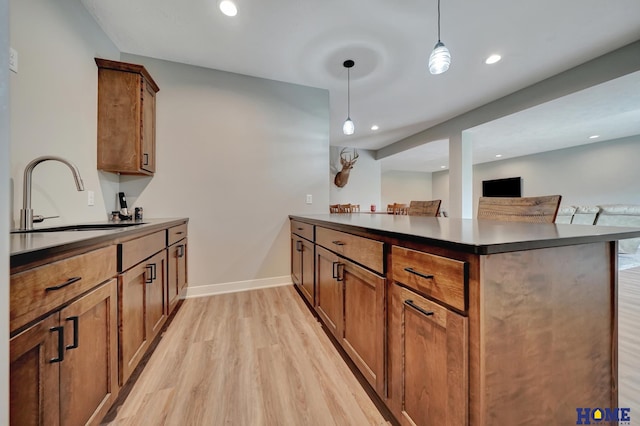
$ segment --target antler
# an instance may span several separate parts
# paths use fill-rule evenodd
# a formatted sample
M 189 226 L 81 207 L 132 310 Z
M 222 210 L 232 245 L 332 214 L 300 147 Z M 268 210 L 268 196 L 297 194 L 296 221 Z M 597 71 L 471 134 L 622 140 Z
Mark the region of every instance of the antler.
M 353 165 L 356 161 L 359 156 L 359 155 L 354 147 L 353 153 L 353 157 L 349 156 L 348 158 L 344 155 L 348 148 L 347 149 L 346 147 L 341 150 L 340 155 L 340 159 L 341 163 L 343 166 L 348 165 Z

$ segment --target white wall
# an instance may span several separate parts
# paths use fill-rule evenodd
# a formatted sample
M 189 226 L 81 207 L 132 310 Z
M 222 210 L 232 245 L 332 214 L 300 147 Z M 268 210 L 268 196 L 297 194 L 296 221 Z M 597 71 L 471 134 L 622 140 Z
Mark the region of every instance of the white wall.
M 382 207 L 385 208 L 389 204 L 396 202 L 409 204 L 411 200 L 432 200 L 432 180 L 431 173 L 421 172 L 395 171 L 387 171 L 382 173 L 381 186 Z
M 637 164 L 640 157 L 640 135 L 611 141 L 606 141 L 570 148 L 476 165 L 473 168 L 474 192 L 474 213 L 477 208 L 477 202 L 482 193 L 482 180 L 521 176 L 523 180 L 523 196 L 530 196 L 558 194 L 562 195 L 562 205 L 591 205 L 624 203 L 640 205 L 640 168 Z M 438 172 L 433 174 L 433 191 L 436 198 L 448 193 L 448 172 Z
M 334 183 L 335 174 L 342 169 L 339 154 L 343 147 L 335 146 L 330 147 L 330 166 L 331 174 L 329 179 L 330 193 L 330 203 L 327 204 L 321 212 L 328 213 L 328 204 L 359 204 L 362 211 L 369 211 L 370 205 L 375 204 L 379 209 L 380 204 L 381 186 L 381 162 L 375 159 L 374 152 L 369 150 L 358 150 L 359 157 L 349 175 L 348 183 L 342 188 L 337 187 Z M 347 152 L 352 153 L 351 148 Z
M 327 91 L 132 55 L 122 55 L 122 60 L 144 65 L 161 88 L 157 96 L 157 172 L 153 178 L 122 176 L 119 189 L 125 192 L 130 206 L 143 206 L 145 217 L 189 217 L 189 293 L 206 292 L 194 288 L 241 281 L 277 278 L 287 283 L 290 279 L 290 246 L 288 214 L 325 212 L 329 201 L 328 181 L 329 141 L 329 100 Z M 305 204 L 306 194 L 313 195 L 313 205 Z
M 54 225 L 58 223 L 99 220 L 105 219 L 107 211 L 112 210 L 118 183 L 117 175 L 97 172 L 96 167 L 97 86 L 97 68 L 94 61 L 95 56 L 118 59 L 120 53 L 77 0 L 10 0 L 10 43 L 18 51 L 19 73 L 10 75 L 11 104 L 11 173 L 14 183 L 13 212 L 17 223 L 22 202 L 22 178 L 25 165 L 34 158 L 44 155 L 57 155 L 74 162 L 80 170 L 86 189 L 95 191 L 95 207 L 87 206 L 87 192 L 77 192 L 70 170 L 61 163 L 48 161 L 36 167 L 33 176 L 32 207 L 35 213 L 47 216 L 58 215 L 62 218 L 47 220 L 44 225 Z
M 0 425 L 9 425 L 9 240 L 3 237 L 0 241 Z M 8 56 L 4 53 L 0 58 L 0 183 L 0 231 L 0 235 L 8 235 L 10 227 L 9 223 L 10 217 L 9 189 L 10 149 L 9 129 L 10 125 L 9 114 L 9 83 Z M 8 52 L 9 44 L 9 19 L 8 0 L 0 0 L 0 52 Z

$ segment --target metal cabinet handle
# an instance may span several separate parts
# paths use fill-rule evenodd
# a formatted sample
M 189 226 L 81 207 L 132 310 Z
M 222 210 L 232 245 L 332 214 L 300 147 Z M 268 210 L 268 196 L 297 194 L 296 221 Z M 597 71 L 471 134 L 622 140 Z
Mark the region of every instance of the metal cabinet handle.
M 45 288 L 45 291 L 53 291 L 61 289 L 70 285 L 82 279 L 80 278 L 82 277 L 72 277 L 62 284 Z
M 143 161 L 143 165 L 149 165 L 148 158 L 149 160 L 149 155 L 148 153 L 144 153 L 143 156 L 144 160 Z
M 72 321 L 73 323 L 73 344 L 71 345 L 67 345 L 66 348 L 67 350 L 72 349 L 78 348 L 79 340 L 79 317 L 77 316 L 74 316 L 66 318 L 66 321 Z
M 145 278 L 145 282 L 146 284 L 150 284 L 152 283 L 154 279 L 153 268 L 153 264 L 149 264 L 145 266 L 145 267 L 147 271 Z
M 332 243 L 336 245 L 341 246 L 345 245 L 345 243 L 340 241 L 332 241 Z
M 404 303 L 409 306 L 426 316 L 430 316 L 434 315 L 434 312 L 432 311 L 427 311 L 417 305 L 412 301 L 414 300 L 405 300 Z
M 408 272 L 416 275 L 426 279 L 432 279 L 435 277 L 432 275 L 426 274 L 416 271 L 413 268 L 407 267 L 403 269 Z
M 301 231 L 305 228 L 300 227 L 298 227 L 297 230 Z
M 336 280 L 339 282 L 344 281 L 344 270 L 345 264 L 343 263 L 338 263 L 337 268 L 337 276 Z M 340 267 L 342 267 L 342 275 L 340 272 Z
M 302 252 L 302 241 L 298 240 L 296 242 L 296 251 L 301 252 Z
M 339 264 L 339 262 L 333 262 L 332 265 L 332 277 L 333 279 L 337 279 L 338 278 L 337 271 L 337 267 Z
M 178 258 L 182 258 L 184 255 L 184 250 L 185 246 L 183 245 L 178 245 L 177 248 L 177 256 Z
M 50 328 L 50 332 L 58 332 L 58 356 L 49 360 L 50 363 L 55 363 L 64 361 L 64 326 L 58 326 Z

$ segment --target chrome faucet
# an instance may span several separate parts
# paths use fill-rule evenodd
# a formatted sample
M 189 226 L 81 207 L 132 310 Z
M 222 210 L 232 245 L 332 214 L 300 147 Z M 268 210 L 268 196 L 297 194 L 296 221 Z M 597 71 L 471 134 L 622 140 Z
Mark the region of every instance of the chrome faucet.
M 75 182 L 78 191 L 84 191 L 84 185 L 77 167 L 72 163 L 60 157 L 54 156 L 42 156 L 31 161 L 25 168 L 23 180 L 23 207 L 20 211 L 20 230 L 29 230 L 33 229 L 34 217 L 31 207 L 32 174 L 35 167 L 39 164 L 45 161 L 52 160 L 61 162 L 66 165 L 71 169 Z

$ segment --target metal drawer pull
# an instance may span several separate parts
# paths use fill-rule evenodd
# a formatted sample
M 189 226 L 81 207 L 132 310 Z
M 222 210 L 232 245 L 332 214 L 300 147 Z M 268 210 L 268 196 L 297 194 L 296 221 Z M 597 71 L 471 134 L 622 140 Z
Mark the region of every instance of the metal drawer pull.
M 185 233 L 182 231 L 178 231 L 180 232 L 176 232 L 176 235 L 181 235 Z
M 72 277 L 62 284 L 55 286 L 45 288 L 45 291 L 53 291 L 61 289 L 70 285 L 82 279 L 80 278 L 82 277 Z
M 73 344 L 71 345 L 67 345 L 66 348 L 67 350 L 72 349 L 78 348 L 79 338 L 79 317 L 77 316 L 74 316 L 66 318 L 66 321 L 72 321 L 73 323 Z
M 413 268 L 408 267 L 403 269 L 408 272 L 416 275 L 426 279 L 432 279 L 435 277 L 432 275 L 424 274 L 414 270 Z
M 345 245 L 345 243 L 340 241 L 332 241 L 333 244 L 340 246 Z
M 143 161 L 143 165 L 149 165 L 149 155 L 148 153 L 144 153 L 143 156 L 144 160 Z
M 299 228 L 301 227 L 297 228 L 297 230 L 301 231 L 305 228 Z
M 63 362 L 64 358 L 64 326 L 54 327 L 50 328 L 50 332 L 58 332 L 58 354 L 57 358 L 52 358 L 48 361 L 51 363 Z
M 430 316 L 434 315 L 434 312 L 432 311 L 427 311 L 420 307 L 416 305 L 413 301 L 414 300 L 405 300 L 404 303 L 409 306 L 413 308 L 426 316 Z

